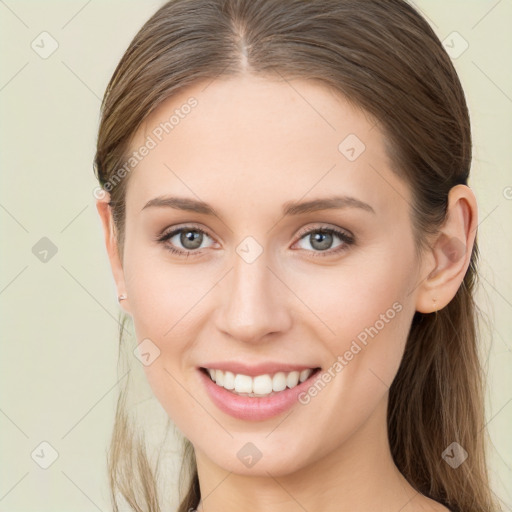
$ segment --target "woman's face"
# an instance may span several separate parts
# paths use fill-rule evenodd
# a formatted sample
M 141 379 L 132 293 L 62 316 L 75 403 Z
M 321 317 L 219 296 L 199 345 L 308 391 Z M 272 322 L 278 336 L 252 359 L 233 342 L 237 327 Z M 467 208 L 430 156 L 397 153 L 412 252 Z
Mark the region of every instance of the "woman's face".
M 385 433 L 386 397 L 402 356 L 417 297 L 416 286 L 422 272 L 415 251 L 410 212 L 411 193 L 407 185 L 392 172 L 382 133 L 372 119 L 316 81 L 277 82 L 251 75 L 200 83 L 167 100 L 148 118 L 132 142 L 130 151 L 138 151 L 136 167 L 130 172 L 126 198 L 126 227 L 123 259 L 124 283 L 118 284 L 128 297 L 121 305 L 132 315 L 138 342 L 144 341 L 144 369 L 155 395 L 175 424 L 194 445 L 199 463 L 215 465 L 237 473 L 282 475 L 299 469 L 356 442 L 360 448 Z M 227 387 L 273 395 L 265 397 L 239 396 L 213 382 L 202 368 L 225 370 L 214 374 Z M 321 368 L 298 387 L 294 387 L 301 370 Z M 330 207 L 314 203 L 331 199 Z

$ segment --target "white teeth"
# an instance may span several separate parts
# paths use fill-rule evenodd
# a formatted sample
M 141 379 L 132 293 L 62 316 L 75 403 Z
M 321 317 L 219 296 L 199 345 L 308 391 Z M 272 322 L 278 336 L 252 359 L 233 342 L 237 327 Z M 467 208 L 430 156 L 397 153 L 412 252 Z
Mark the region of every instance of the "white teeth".
M 275 392 L 279 392 L 289 388 L 293 388 L 310 377 L 314 369 L 307 369 L 302 371 L 278 372 L 272 376 L 268 374 L 260 375 L 253 377 L 241 374 L 235 374 L 231 372 L 214 369 L 207 369 L 212 380 L 218 385 L 239 394 L 246 394 L 250 396 L 267 396 Z
M 302 371 L 301 370 L 299 380 L 301 383 L 303 382 L 311 375 L 312 371 L 311 369 L 307 369 Z
M 299 375 L 300 375 L 298 371 L 293 371 L 288 374 L 287 379 L 287 387 L 291 388 L 295 387 L 298 384 L 299 380 Z
M 228 371 L 224 373 L 224 388 L 230 390 L 236 389 L 235 388 L 235 375 L 231 372 Z
M 235 386 L 234 388 L 237 393 L 253 393 L 253 379 L 249 376 L 243 375 L 238 373 L 235 377 L 235 383 L 234 381 Z M 217 378 L 216 383 L 221 386 L 223 386 L 222 382 L 219 383 L 219 373 L 223 374 L 222 371 L 217 370 L 216 373 Z
M 287 388 L 286 387 L 286 377 L 285 373 L 281 372 L 277 372 L 273 377 L 272 382 L 272 389 L 275 391 L 282 391 Z
M 268 375 L 262 375 L 254 377 L 253 382 L 253 392 L 256 394 L 263 395 L 270 394 L 273 390 L 273 382 L 272 378 Z

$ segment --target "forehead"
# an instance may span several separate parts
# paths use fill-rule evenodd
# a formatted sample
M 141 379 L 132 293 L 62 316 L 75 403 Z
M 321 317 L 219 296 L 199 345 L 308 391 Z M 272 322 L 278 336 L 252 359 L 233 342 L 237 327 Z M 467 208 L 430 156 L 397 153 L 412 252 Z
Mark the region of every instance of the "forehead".
M 337 193 L 357 196 L 380 210 L 397 204 L 397 196 L 408 197 L 407 187 L 391 170 L 391 163 L 386 153 L 384 136 L 372 118 L 346 101 L 342 96 L 318 82 L 305 80 L 281 81 L 247 75 L 198 83 L 165 100 L 144 122 L 132 141 L 131 152 L 145 145 L 151 148 L 131 172 L 126 200 L 142 208 L 147 201 L 156 195 L 179 192 L 185 195 L 208 196 L 212 203 L 234 197 L 248 204 L 263 200 L 279 207 L 288 200 L 302 198 L 305 194 L 318 195 Z

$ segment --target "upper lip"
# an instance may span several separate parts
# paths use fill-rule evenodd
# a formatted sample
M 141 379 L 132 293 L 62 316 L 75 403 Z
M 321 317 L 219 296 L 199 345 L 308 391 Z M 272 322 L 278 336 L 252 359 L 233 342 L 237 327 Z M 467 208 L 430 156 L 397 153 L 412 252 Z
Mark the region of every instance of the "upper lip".
M 212 369 L 218 369 L 225 372 L 228 371 L 237 374 L 241 374 L 253 377 L 260 375 L 269 374 L 271 375 L 281 371 L 282 372 L 300 371 L 308 369 L 314 369 L 319 367 L 314 365 L 293 364 L 289 364 L 277 362 L 267 362 L 256 364 L 248 364 L 240 362 L 225 361 L 223 362 L 213 362 L 204 364 L 199 368 Z

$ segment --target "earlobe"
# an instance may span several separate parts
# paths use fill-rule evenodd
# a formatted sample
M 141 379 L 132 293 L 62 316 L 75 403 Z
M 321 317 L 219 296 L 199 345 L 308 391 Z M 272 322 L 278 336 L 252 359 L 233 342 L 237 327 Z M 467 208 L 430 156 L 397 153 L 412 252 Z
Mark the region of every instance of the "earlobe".
M 423 313 L 430 313 L 442 309 L 451 301 L 462 283 L 470 262 L 472 250 L 475 242 L 477 223 L 477 205 L 475 196 L 471 189 L 464 185 L 457 185 L 451 189 L 448 198 L 448 208 L 445 221 L 441 228 L 430 250 L 432 258 L 427 258 L 430 262 L 435 261 L 434 268 L 424 268 L 423 279 L 418 289 L 416 304 L 416 310 Z
M 119 253 L 119 249 L 115 232 L 111 208 L 109 204 L 110 196 L 108 193 L 103 199 L 97 200 L 96 206 L 100 217 L 103 229 L 105 242 L 111 268 L 118 293 L 118 297 L 123 297 L 123 302 L 117 299 L 123 309 L 129 313 L 129 309 L 126 292 L 126 288 L 122 263 Z

